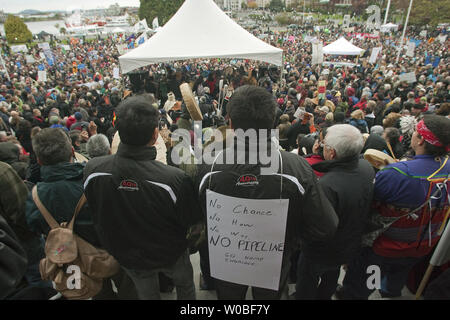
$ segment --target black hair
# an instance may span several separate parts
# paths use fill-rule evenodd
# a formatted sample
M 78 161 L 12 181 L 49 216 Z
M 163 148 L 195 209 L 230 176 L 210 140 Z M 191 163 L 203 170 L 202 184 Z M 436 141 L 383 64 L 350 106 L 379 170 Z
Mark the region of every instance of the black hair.
M 117 121 L 116 119 L 116 124 L 122 143 L 132 145 L 142 146 L 149 143 L 153 135 L 155 130 L 158 126 L 160 113 L 153 105 L 155 101 L 152 95 L 146 94 L 142 94 L 133 96 L 122 101 L 119 105 L 116 111 Z
M 275 122 L 275 116 L 277 104 L 274 98 L 266 89 L 256 86 L 246 85 L 240 87 L 234 92 L 227 105 L 227 112 L 232 122 L 234 129 L 241 129 L 245 130 L 250 129 L 272 129 Z
M 431 144 L 425 141 L 425 152 L 430 155 L 439 156 L 445 156 L 447 153 L 446 148 L 450 143 L 450 120 L 446 117 L 438 115 L 426 115 L 423 120 L 426 126 L 436 137 L 443 146 L 439 147 Z

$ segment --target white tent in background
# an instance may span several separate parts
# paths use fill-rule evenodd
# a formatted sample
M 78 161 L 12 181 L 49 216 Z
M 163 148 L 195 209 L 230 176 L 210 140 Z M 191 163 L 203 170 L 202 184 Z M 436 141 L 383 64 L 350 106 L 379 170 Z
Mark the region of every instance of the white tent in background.
M 142 45 L 120 57 L 119 60 L 123 73 L 127 73 L 135 69 L 149 64 L 196 58 L 233 58 L 258 60 L 282 66 L 282 50 L 272 46 L 255 37 L 240 26 L 230 18 L 211 0 L 186 0 L 173 17 L 153 36 Z
M 119 27 L 117 27 L 110 32 L 115 33 L 124 33 L 127 32 L 123 29 Z
M 323 48 L 323 54 L 332 55 L 359 55 L 365 50 L 360 48 L 359 48 L 354 45 L 348 41 L 343 37 L 339 38 L 339 39 Z
M 392 24 L 394 23 L 390 23 L 383 25 L 380 27 L 380 31 L 383 32 L 390 32 L 392 30 L 397 31 L 399 26 L 400 25 Z

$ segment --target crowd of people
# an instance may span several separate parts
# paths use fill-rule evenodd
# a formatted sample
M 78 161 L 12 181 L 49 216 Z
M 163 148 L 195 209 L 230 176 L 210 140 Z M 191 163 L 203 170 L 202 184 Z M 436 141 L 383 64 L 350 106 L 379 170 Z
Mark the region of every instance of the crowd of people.
M 114 37 L 93 42 L 72 41 L 70 52 L 56 42 L 50 43 L 53 59 L 46 59 L 39 47 L 31 48 L 29 54 L 15 53 L 3 41 L 2 50 L 7 72 L 0 73 L 0 168 L 1 172 L 0 239 L 6 246 L 0 247 L 0 299 L 48 299 L 56 294 L 50 281 L 41 279 L 39 263 L 45 256 L 44 243 L 50 229 L 30 191 L 35 187 L 41 202 L 58 223 L 69 222 L 81 196 L 86 195 L 88 205 L 83 207 L 75 222 L 75 233 L 96 247 L 103 248 L 117 260 L 121 267 L 116 275 L 103 281 L 103 289 L 93 299 L 160 299 L 160 292 L 177 290 L 178 299 L 196 299 L 190 255 L 199 251 L 201 275 L 200 289 L 215 290 L 219 299 L 245 299 L 248 286 L 211 277 L 206 225 L 206 189 L 230 196 L 253 199 L 290 199 L 279 290 L 253 288 L 254 299 L 279 299 L 284 297 L 288 284 L 296 284 L 295 299 L 367 299 L 374 290 L 366 286 L 368 265 L 379 265 L 382 273 L 381 297 L 400 297 L 405 284 L 413 293 L 419 282 L 408 280 L 421 264 L 427 263 L 440 237 L 439 229 L 447 223 L 450 132 L 450 76 L 448 46 L 445 30 L 428 30 L 427 36 L 412 27 L 405 36 L 418 44 L 412 57 L 403 55 L 396 61 L 401 32 L 354 37 L 353 43 L 366 50 L 361 57 L 336 56 L 330 65 L 312 65 L 312 44 L 301 35 L 314 36 L 328 44 L 350 32 L 330 24 L 331 33 L 300 28 L 287 34 L 269 33 L 267 41 L 283 49 L 286 62 L 281 70 L 256 61 L 208 59 L 152 65 L 129 76 L 114 77 L 119 55 Z M 281 181 L 278 176 L 267 177 L 252 187 L 235 185 L 236 178 L 246 174 L 259 175 L 260 165 L 236 164 L 209 165 L 175 164 L 172 158 L 174 146 L 171 135 L 178 128 L 194 132 L 194 123 L 179 88 L 182 83 L 190 83 L 203 117 L 202 128 L 217 129 L 224 133 L 223 140 L 235 139 L 225 134 L 226 129 L 277 129 L 284 187 L 281 191 L 273 187 Z M 367 150 L 377 150 L 388 156 L 375 164 L 364 159 Z M 382 46 L 382 52 L 374 64 L 368 62 L 372 48 Z M 401 81 L 400 74 L 414 72 L 417 81 Z M 449 298 L 433 294 L 433 281 L 425 295 L 431 298 Z M 342 265 L 347 271 L 342 285 L 337 287 Z M 362 27 L 354 26 L 350 33 L 367 31 Z M 46 69 L 47 78 L 44 82 L 37 74 Z M 202 139 L 205 146 L 212 141 Z

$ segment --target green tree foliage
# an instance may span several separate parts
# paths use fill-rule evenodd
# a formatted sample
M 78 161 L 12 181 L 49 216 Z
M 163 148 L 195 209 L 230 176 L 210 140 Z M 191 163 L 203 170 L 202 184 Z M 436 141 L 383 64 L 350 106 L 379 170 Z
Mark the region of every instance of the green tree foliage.
M 139 16 L 140 20 L 146 18 L 149 23 L 156 17 L 158 17 L 159 24 L 162 26 L 172 17 L 184 2 L 184 0 L 140 0 Z
M 409 22 L 408 24 L 415 25 L 436 25 L 440 23 L 446 23 L 450 22 L 450 1 L 446 0 L 414 0 L 411 11 Z
M 32 34 L 26 25 L 22 20 L 22 19 L 16 16 L 12 15 L 8 15 L 4 25 L 5 32 L 8 43 L 24 43 L 28 42 L 32 40 Z
M 293 18 L 291 14 L 287 13 L 281 13 L 276 16 L 275 15 L 275 20 L 277 21 L 279 25 L 284 26 L 288 25 L 293 24 L 296 22 Z
M 271 0 L 269 5 L 269 9 L 272 11 L 277 12 L 283 11 L 283 10 L 285 7 L 284 1 L 280 0 Z

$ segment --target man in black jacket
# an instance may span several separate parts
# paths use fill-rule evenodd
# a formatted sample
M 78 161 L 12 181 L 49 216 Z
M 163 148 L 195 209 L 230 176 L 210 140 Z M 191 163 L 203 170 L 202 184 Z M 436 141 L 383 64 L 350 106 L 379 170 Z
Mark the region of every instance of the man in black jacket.
M 180 169 L 167 166 L 157 161 L 155 143 L 159 133 L 158 129 L 159 113 L 153 106 L 154 98 L 148 95 L 137 95 L 124 100 L 118 107 L 116 124 L 121 140 L 117 154 L 93 159 L 89 161 L 85 169 L 84 180 L 85 193 L 94 214 L 94 221 L 103 247 L 119 261 L 135 284 L 140 299 L 160 299 L 158 281 L 158 273 L 163 272 L 173 278 L 177 291 L 177 299 L 195 299 L 195 291 L 192 266 L 189 258 L 188 243 L 186 236 L 189 228 L 201 219 L 201 212 L 196 200 L 197 196 L 190 178 Z
M 328 241 L 319 241 L 305 245 L 298 262 L 296 292 L 296 299 L 319 299 L 330 300 L 336 289 L 341 265 L 346 264 L 359 252 L 363 230 L 367 220 L 373 193 L 373 183 L 375 172 L 369 163 L 365 160 L 360 160 L 359 155 L 364 145 L 363 138 L 359 130 L 350 125 L 342 124 L 329 127 L 323 144 L 325 161 L 313 165 L 313 169 L 326 174 L 319 180 L 319 184 L 323 189 L 334 208 L 339 218 L 338 230 L 332 239 Z M 319 278 L 321 279 L 319 287 Z
M 273 286 L 259 287 L 251 284 L 256 278 L 240 281 L 230 281 L 230 270 L 227 278 L 216 279 L 215 286 L 219 299 L 245 299 L 247 289 L 251 285 L 254 299 L 280 299 L 287 285 L 291 256 L 301 239 L 306 243 L 313 241 L 324 241 L 332 237 L 336 229 L 338 221 L 336 214 L 322 191 L 317 184 L 317 180 L 311 168 L 304 159 L 295 154 L 279 150 L 271 138 L 270 131 L 273 127 L 275 116 L 276 103 L 271 94 L 263 88 L 255 86 L 242 86 L 235 91 L 228 104 L 227 109 L 231 122 L 231 126 L 235 131 L 234 144 L 222 152 L 226 157 L 220 165 L 216 162 L 198 167 L 196 180 L 200 193 L 200 199 L 205 216 L 211 205 L 206 198 L 214 192 L 227 199 L 237 199 L 246 208 L 238 212 L 234 210 L 223 211 L 221 219 L 237 219 L 230 223 L 240 229 L 238 220 L 246 219 L 254 214 L 253 222 L 262 224 L 261 228 L 253 228 L 252 224 L 241 224 L 244 238 L 234 239 L 230 246 L 236 254 L 242 255 L 242 260 L 234 259 L 232 253 L 224 254 L 224 260 L 211 260 L 218 255 L 217 247 L 211 244 L 217 241 L 217 229 L 211 226 L 207 228 L 211 269 L 211 275 L 226 269 L 235 271 L 236 263 L 244 265 L 240 270 L 244 270 L 246 264 L 261 266 L 261 260 L 273 258 L 267 247 L 256 248 L 244 247 L 251 244 L 255 245 L 263 243 L 273 236 L 280 237 L 284 235 L 281 252 L 276 263 L 280 269 L 272 268 L 270 272 L 258 275 L 260 277 L 279 281 Z M 256 200 L 275 206 L 279 203 L 280 207 L 273 211 L 277 219 L 271 231 L 267 230 L 268 217 L 273 213 L 258 211 L 261 215 L 251 208 Z M 283 220 L 281 205 L 282 201 L 288 201 L 285 232 L 277 231 Z M 259 138 L 245 140 L 239 133 L 240 129 L 249 134 L 253 130 L 258 130 Z M 221 229 L 222 235 L 229 238 L 230 232 Z M 254 234 L 245 237 L 247 226 Z M 235 148 L 234 156 L 228 156 L 228 150 Z M 249 274 L 255 276 L 258 272 L 254 268 Z M 270 153 L 270 162 L 262 160 Z M 207 215 L 209 222 L 214 214 L 212 213 Z M 259 259 L 257 263 L 252 262 L 253 257 Z M 222 245 L 228 246 L 226 240 Z M 216 157 L 220 157 L 220 150 Z M 219 267 L 214 269 L 213 264 Z

